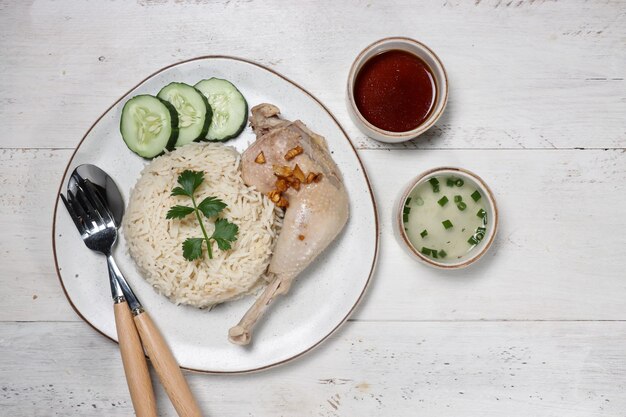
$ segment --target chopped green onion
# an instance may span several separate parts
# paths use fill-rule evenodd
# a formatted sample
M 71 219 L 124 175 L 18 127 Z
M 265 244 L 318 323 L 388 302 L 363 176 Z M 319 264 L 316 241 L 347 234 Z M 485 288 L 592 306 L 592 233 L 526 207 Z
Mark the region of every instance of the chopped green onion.
M 418 206 L 422 206 L 424 204 L 424 200 L 420 197 L 417 197 L 415 202 L 416 202 L 417 207 Z
M 464 211 L 467 207 L 466 203 L 462 202 L 460 202 L 457 204 L 457 208 L 461 211 Z
M 471 194 L 471 198 L 476 202 L 481 199 L 481 195 L 477 190 L 473 193 Z
M 446 220 L 442 222 L 442 224 L 446 230 L 447 229 L 452 228 L 453 226 L 452 222 L 450 220 Z
M 480 209 L 477 213 L 477 217 L 483 218 L 486 217 L 486 213 L 484 209 Z
M 423 238 L 428 235 L 428 233 L 426 229 L 424 229 L 420 234 L 422 238 Z
M 479 233 L 484 233 L 486 232 L 486 228 L 484 227 L 479 227 L 475 230 Z
M 431 249 L 431 251 L 430 255 L 434 258 L 436 258 L 434 259 L 438 258 L 438 255 L 436 250 Z
M 462 196 L 460 195 L 455 195 L 454 198 L 454 202 L 457 203 L 461 202 L 462 200 Z
M 408 206 L 409 205 L 411 201 L 411 197 L 409 197 L 406 199 L 405 206 Z
M 488 221 L 487 220 L 487 215 L 485 214 L 483 218 L 483 224 L 486 225 L 487 225 Z
M 447 254 L 444 250 L 440 250 L 438 254 L 440 258 L 444 258 L 448 255 Z
M 484 237 L 484 233 L 480 232 L 475 234 L 475 238 L 477 241 L 481 241 Z
M 443 196 L 439 201 L 438 199 L 438 204 L 443 207 L 444 206 L 447 204 L 448 200 L 449 199 L 445 196 Z
M 474 245 L 478 244 L 478 241 L 473 237 L 475 236 L 471 236 L 468 240 L 468 242 L 470 245 Z
M 409 214 L 411 210 L 411 208 L 407 206 L 406 205 L 403 209 L 403 213 L 405 214 Z
M 438 179 L 433 177 L 429 179 L 429 183 L 431 184 L 432 188 L 435 193 L 439 192 L 439 181 Z
M 408 213 L 404 213 L 403 216 L 403 222 L 406 223 L 409 221 L 408 218 Z
M 462 187 L 464 185 L 464 181 L 460 178 L 455 181 L 455 185 L 458 187 Z
M 453 187 L 455 182 L 454 179 L 455 178 L 448 178 L 446 181 L 446 185 L 449 187 Z
M 431 249 L 424 247 L 422 247 L 421 252 L 421 253 L 426 255 L 430 255 L 431 251 Z

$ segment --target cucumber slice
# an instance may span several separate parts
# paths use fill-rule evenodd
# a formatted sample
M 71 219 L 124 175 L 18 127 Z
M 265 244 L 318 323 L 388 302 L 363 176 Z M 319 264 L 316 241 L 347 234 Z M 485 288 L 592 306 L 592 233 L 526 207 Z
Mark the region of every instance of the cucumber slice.
M 138 95 L 128 100 L 123 107 L 120 125 L 120 131 L 123 139 L 130 150 L 145 158 L 152 158 L 161 154 L 166 149 L 170 150 L 174 148 L 178 134 L 178 119 L 176 109 L 167 102 L 151 95 Z
M 184 83 L 172 82 L 160 90 L 157 97 L 166 101 L 174 106 L 178 115 L 178 122 L 179 134 L 175 146 L 179 147 L 200 139 L 204 139 L 208 131 L 212 118 L 212 111 L 207 99 L 204 95 L 193 87 Z
M 195 86 L 208 100 L 213 112 L 212 119 L 206 139 L 210 141 L 224 141 L 235 137 L 239 135 L 246 125 L 248 108 L 246 100 L 236 87 L 227 80 L 215 78 L 211 78 L 198 82 Z

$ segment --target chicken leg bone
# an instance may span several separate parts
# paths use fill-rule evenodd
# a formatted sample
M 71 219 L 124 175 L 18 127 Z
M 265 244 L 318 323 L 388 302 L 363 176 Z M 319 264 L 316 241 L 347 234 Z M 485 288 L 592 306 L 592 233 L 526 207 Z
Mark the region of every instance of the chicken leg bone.
M 237 325 L 233 327 L 229 330 L 228 338 L 232 343 L 240 345 L 246 345 L 250 343 L 252 336 L 252 330 L 254 325 L 264 313 L 277 296 L 288 291 L 284 289 L 284 280 L 279 277 L 275 277 L 272 282 L 268 285 L 257 299 L 253 305 L 246 313 Z

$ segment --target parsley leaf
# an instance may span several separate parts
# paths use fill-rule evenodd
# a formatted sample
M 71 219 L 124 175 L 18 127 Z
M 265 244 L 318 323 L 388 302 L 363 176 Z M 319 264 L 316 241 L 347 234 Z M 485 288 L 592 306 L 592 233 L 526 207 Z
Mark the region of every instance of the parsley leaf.
M 215 225 L 215 229 L 211 237 L 211 239 L 215 240 L 220 250 L 227 250 L 231 249 L 231 243 L 237 240 L 238 226 L 232 223 L 225 219 L 220 218 L 216 220 Z
M 204 240 L 203 238 L 188 238 L 182 243 L 183 249 L 183 254 L 184 258 L 190 261 L 200 258 L 202 255 L 202 244 Z
M 203 257 L 202 245 L 206 241 L 208 257 L 212 260 L 212 242 L 215 241 L 220 249 L 224 251 L 231 249 L 233 243 L 237 238 L 238 230 L 238 226 L 225 219 L 221 218 L 216 219 L 214 232 L 210 237 L 208 236 L 200 213 L 208 218 L 216 216 L 227 206 L 221 199 L 213 196 L 207 197 L 198 205 L 195 200 L 194 193 L 204 180 L 204 173 L 201 171 L 186 170 L 179 175 L 177 180 L 180 185 L 172 189 L 171 196 L 185 196 L 190 198 L 192 203 L 192 207 L 177 205 L 170 208 L 166 215 L 166 219 L 181 219 L 193 213 L 196 217 L 199 223 L 203 236 L 199 238 L 189 238 L 184 241 L 182 245 L 183 249 L 183 256 L 190 261 Z
M 184 195 L 191 197 L 196 190 L 204 180 L 204 173 L 201 171 L 195 171 L 185 170 L 178 176 L 177 182 L 181 185 Z M 176 187 L 172 192 L 180 192 Z
M 208 218 L 218 215 L 227 205 L 220 199 L 212 196 L 206 198 L 198 205 L 198 209 Z
M 166 219 L 181 219 L 194 212 L 195 211 L 193 207 L 181 206 L 182 205 L 177 205 L 170 208 L 166 215 Z
M 182 188 L 180 187 L 176 187 L 172 190 L 171 195 L 172 196 L 189 196 L 186 191 Z

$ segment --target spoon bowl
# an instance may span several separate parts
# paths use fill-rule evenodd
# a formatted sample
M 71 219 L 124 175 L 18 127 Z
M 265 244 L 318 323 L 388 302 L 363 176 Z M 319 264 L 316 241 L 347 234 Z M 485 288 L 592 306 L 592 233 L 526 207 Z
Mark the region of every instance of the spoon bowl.
M 97 166 L 90 164 L 83 164 L 76 167 L 69 178 L 67 189 L 68 193 L 76 195 L 80 184 L 82 184 L 87 180 L 92 184 L 96 191 L 103 200 L 104 206 L 111 212 L 116 226 L 120 227 L 124 212 L 124 203 L 122 195 L 119 189 L 112 178 L 107 173 Z

